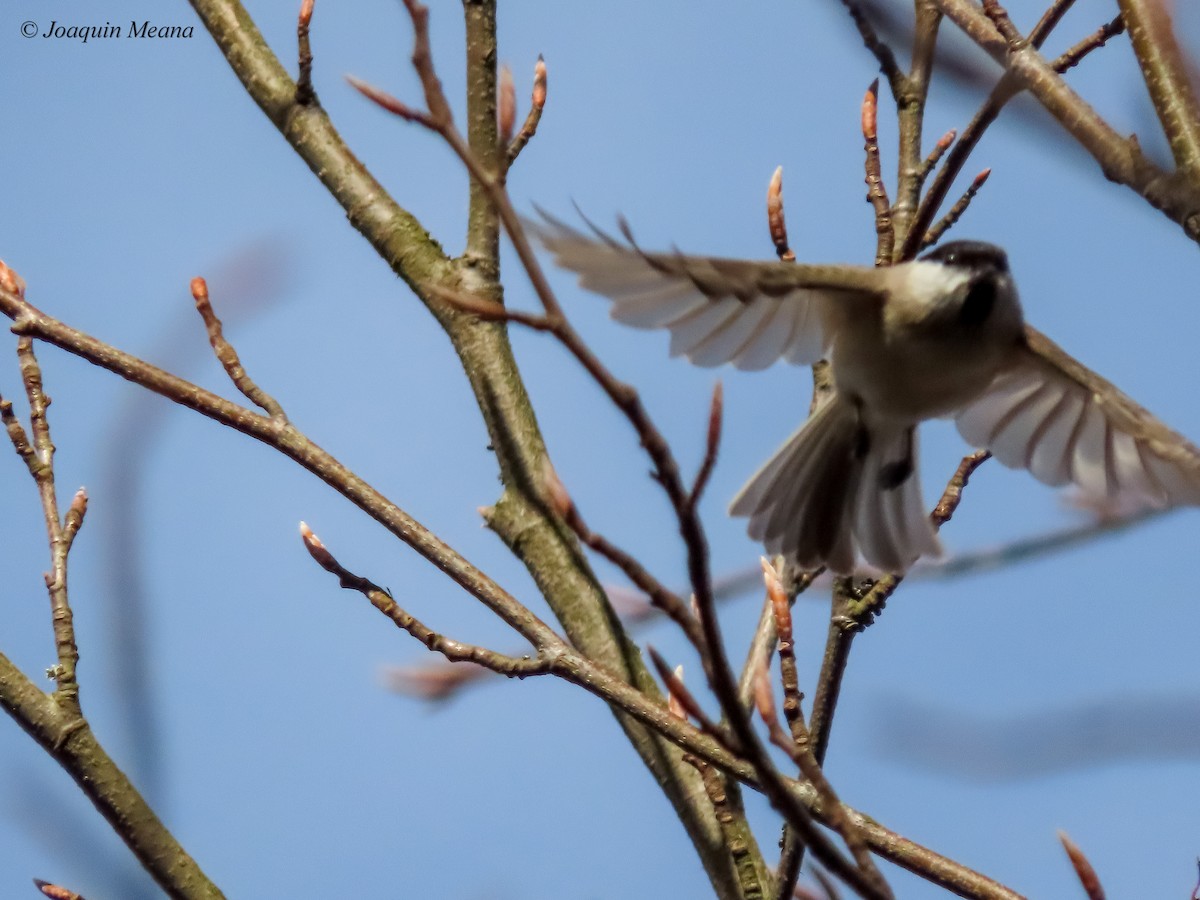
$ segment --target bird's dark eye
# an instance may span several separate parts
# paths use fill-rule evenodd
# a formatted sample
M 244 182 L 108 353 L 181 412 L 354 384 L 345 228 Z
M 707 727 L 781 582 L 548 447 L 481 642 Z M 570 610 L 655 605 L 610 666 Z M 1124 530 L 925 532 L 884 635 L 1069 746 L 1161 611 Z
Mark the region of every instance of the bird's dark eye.
M 969 288 L 959 311 L 959 321 L 965 325 L 978 325 L 986 321 L 993 309 L 997 298 L 997 284 L 995 279 L 991 277 L 984 277 L 973 282 Z

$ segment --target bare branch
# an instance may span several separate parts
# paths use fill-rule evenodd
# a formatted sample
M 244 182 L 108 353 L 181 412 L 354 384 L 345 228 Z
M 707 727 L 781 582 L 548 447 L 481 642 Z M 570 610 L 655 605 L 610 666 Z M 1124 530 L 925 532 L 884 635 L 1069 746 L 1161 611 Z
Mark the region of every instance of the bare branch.
M 914 0 L 915 18 L 911 70 L 905 81 L 903 93 L 896 97 L 898 126 L 897 179 L 895 194 L 896 199 L 892 211 L 892 242 L 888 245 L 889 255 L 886 264 L 894 263 L 891 254 L 897 240 L 903 242 L 919 209 L 920 192 L 922 185 L 922 141 L 925 107 L 942 15 L 932 0 Z
M 945 153 L 952 145 L 957 135 L 957 130 L 951 129 L 944 134 L 935 145 L 933 149 L 923 162 L 919 175 L 922 185 L 928 176 L 934 169 Z
M 1063 53 L 1053 61 L 1052 66 L 1056 72 L 1064 73 L 1079 64 L 1088 54 L 1105 46 L 1109 40 L 1125 31 L 1124 19 L 1119 15 L 1109 22 L 1100 27 L 1097 31 L 1080 41 Z
M 313 56 L 310 41 L 310 28 L 314 7 L 314 0 L 302 0 L 297 23 L 298 53 L 298 75 L 295 92 L 296 102 L 301 105 L 313 105 L 316 101 L 316 96 L 313 88 L 312 79 Z
M 570 495 L 551 466 L 547 464 L 543 473 L 543 480 L 555 510 L 584 544 L 614 564 L 646 595 L 653 607 L 665 614 L 677 624 L 697 649 L 702 649 L 702 636 L 699 630 L 699 624 L 689 610 L 682 597 L 667 588 L 656 578 L 631 554 L 588 527 Z
M 955 225 L 968 208 L 972 200 L 986 182 L 991 173 L 991 168 L 982 171 L 978 174 L 964 193 L 943 218 L 933 225 L 925 234 L 920 246 L 922 250 L 926 249 L 938 243 L 947 231 Z
M 845 841 L 862 873 L 878 889 L 890 895 L 886 883 L 875 865 L 857 822 L 852 820 L 812 754 L 807 731 L 800 717 L 793 724 L 793 736 L 789 736 L 780 725 L 775 710 L 766 666 L 758 671 L 755 694 L 757 710 L 768 730 L 772 743 L 787 753 L 817 793 L 827 822 Z M 784 876 L 785 859 L 781 864 L 779 897 L 788 897 L 796 881 L 789 871 L 791 887 Z M 805 843 L 802 839 L 796 842 L 797 847 L 803 848 Z M 785 858 L 787 840 L 785 835 Z
M 529 141 L 535 136 L 544 108 L 547 97 L 547 68 L 543 57 L 539 55 L 536 65 L 531 98 L 531 106 L 521 129 L 507 146 L 505 169 L 510 168 Z
M 203 277 L 192 278 L 190 286 L 196 307 L 205 324 L 213 351 L 234 385 L 244 396 L 274 419 L 286 424 L 287 418 L 280 404 L 253 381 L 243 367 L 236 351 L 223 334 L 222 323 L 215 313 L 210 303 L 207 285 Z
M 646 650 L 656 671 L 666 687 L 668 696 L 673 703 L 674 715 L 678 716 L 680 711 L 697 722 L 702 732 L 712 737 L 732 753 L 739 754 L 739 749 L 726 728 L 713 721 L 705 712 L 689 689 L 683 683 L 679 669 L 673 670 L 666 662 L 653 646 L 647 645 Z
M 1070 88 L 1042 56 L 1007 23 L 1008 39 L 1002 36 L 991 19 L 969 0 L 936 0 L 939 8 L 979 45 L 1006 66 L 1019 85 L 1030 92 L 1060 124 L 1098 163 L 1106 178 L 1127 186 L 1182 227 L 1192 241 L 1200 241 L 1200 187 L 1190 174 L 1182 172 L 1174 174 L 1163 171 L 1145 156 L 1136 141 L 1122 137 L 1089 105 Z M 1002 22 L 1006 19 L 993 9 L 993 15 Z
M 432 651 L 440 653 L 452 662 L 473 663 L 505 676 L 523 678 L 528 676 L 548 674 L 551 670 L 550 659 L 539 651 L 537 656 L 514 657 L 478 646 L 450 639 L 432 630 L 401 608 L 390 593 L 367 579 L 357 575 L 344 568 L 306 524 L 300 522 L 300 533 L 305 547 L 314 560 L 324 569 L 338 577 L 341 588 L 359 591 L 382 613 Z
M 980 107 L 950 153 L 921 204 L 912 231 L 907 235 L 899 259 L 904 260 L 914 258 L 938 210 L 944 201 L 953 182 L 960 173 L 966 161 L 984 134 L 1010 100 L 1022 90 L 1015 76 L 1006 73 L 994 87 L 988 97 Z M 1074 66 L 1087 54 L 1100 47 L 1121 30 L 1118 17 L 1095 33 L 1077 44 L 1055 60 L 1051 66 L 1061 74 Z M 1038 22 L 1030 33 L 1029 44 L 1039 48 L 1074 0 L 1058 0 Z
M 864 45 L 876 58 L 880 71 L 888 81 L 894 96 L 899 96 L 902 90 L 904 76 L 890 47 L 880 39 L 875 29 L 857 0 L 842 0 L 842 4 L 850 15 L 859 33 Z
M 865 180 L 868 189 L 866 199 L 873 206 L 877 237 L 876 266 L 891 264 L 895 235 L 892 221 L 891 206 L 882 177 L 877 127 L 878 80 L 874 80 L 864 96 L 861 109 L 861 126 L 864 139 L 865 163 Z
M 71 534 L 67 536 L 58 506 L 54 465 L 55 449 L 46 412 L 52 400 L 44 393 L 42 373 L 30 336 L 20 335 L 17 344 L 17 356 L 30 410 L 30 434 L 32 438 L 32 453 L 25 457 L 31 475 L 38 489 L 46 528 L 51 567 L 43 576 L 49 596 L 57 658 L 57 663 L 50 671 L 56 682 L 55 700 L 67 714 L 82 722 L 76 671 L 79 656 L 67 586 L 69 550 L 83 518 L 82 509 L 73 502 L 74 513 Z M 19 440 L 10 424 L 9 431 L 16 447 Z
M 758 670 L 766 664 L 774 650 L 778 638 L 772 601 L 769 595 L 764 602 L 762 610 L 739 681 L 739 699 L 744 709 L 749 710 L 753 704 L 754 679 Z M 789 570 L 786 591 L 789 605 L 793 604 L 798 596 L 806 591 L 825 570 L 796 573 Z M 741 573 L 725 580 L 732 588 L 720 596 L 735 596 L 734 588 L 740 586 Z M 760 582 L 761 566 L 747 572 L 756 587 Z M 783 564 L 783 558 L 778 556 L 776 564 Z
M 710 410 L 706 434 L 705 453 L 694 482 L 687 496 L 687 503 L 694 510 L 698 504 L 716 463 L 721 436 L 723 411 L 723 386 L 719 380 L 715 385 L 710 403 Z
M 1163 0 L 1117 0 L 1154 107 L 1178 168 L 1195 184 L 1200 178 L 1200 110 L 1183 55 L 1176 40 L 1168 6 Z
M 317 476 L 413 548 L 531 641 L 554 632 L 490 579 L 432 533 L 291 425 L 256 413 L 74 329 L 49 316 L 16 295 L 0 289 L 0 313 L 14 320 L 13 329 L 67 350 L 73 354 L 272 447 Z

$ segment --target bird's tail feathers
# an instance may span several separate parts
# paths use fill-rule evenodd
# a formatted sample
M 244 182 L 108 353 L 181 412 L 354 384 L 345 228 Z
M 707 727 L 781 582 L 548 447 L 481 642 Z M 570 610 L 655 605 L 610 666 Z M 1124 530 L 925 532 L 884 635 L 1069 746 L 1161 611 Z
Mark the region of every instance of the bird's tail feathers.
M 941 553 L 939 543 L 925 512 L 916 467 L 916 438 L 912 429 L 870 430 L 862 423 L 857 406 L 835 395 L 814 413 L 743 487 L 730 506 L 731 515 L 749 517 L 749 535 L 763 542 L 769 554 L 782 554 L 805 570 L 825 565 L 839 574 L 853 572 L 858 554 L 881 571 L 905 572 L 920 555 Z

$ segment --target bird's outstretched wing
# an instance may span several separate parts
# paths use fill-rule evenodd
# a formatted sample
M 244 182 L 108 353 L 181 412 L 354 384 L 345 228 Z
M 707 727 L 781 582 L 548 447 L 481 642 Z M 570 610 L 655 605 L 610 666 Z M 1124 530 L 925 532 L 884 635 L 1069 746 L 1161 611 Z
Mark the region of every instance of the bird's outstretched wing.
M 1053 486 L 1071 482 L 1095 498 L 1130 498 L 1155 507 L 1200 503 L 1200 451 L 1104 379 L 1088 369 L 1039 332 L 1027 327 L 1025 344 L 1012 365 L 998 376 L 987 392 L 956 415 L 959 432 L 971 444 L 989 449 L 1004 466 L 1029 469 L 1038 479 Z
M 879 302 L 882 282 L 877 273 L 864 268 L 749 261 L 641 251 L 623 221 L 619 224 L 627 244 L 595 229 L 588 235 L 543 213 L 543 222 L 526 222 L 526 226 L 553 255 L 557 264 L 578 274 L 581 286 L 612 299 L 611 318 L 631 326 L 645 329 L 664 328 L 671 332 L 670 355 L 683 355 L 696 364 L 708 367 L 730 362 L 742 370 L 761 370 L 781 358 L 792 364 L 811 365 L 823 356 L 830 340 L 821 307 L 825 301 L 853 298 Z

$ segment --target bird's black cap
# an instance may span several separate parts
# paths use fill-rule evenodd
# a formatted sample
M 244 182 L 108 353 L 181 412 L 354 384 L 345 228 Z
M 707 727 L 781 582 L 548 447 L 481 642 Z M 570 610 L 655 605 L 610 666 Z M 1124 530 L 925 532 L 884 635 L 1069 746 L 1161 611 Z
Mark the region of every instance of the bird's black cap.
M 998 246 L 985 242 L 966 240 L 958 240 L 944 243 L 920 259 L 940 262 L 949 266 L 976 271 L 987 271 L 1008 272 L 1008 262 L 1006 253 Z

